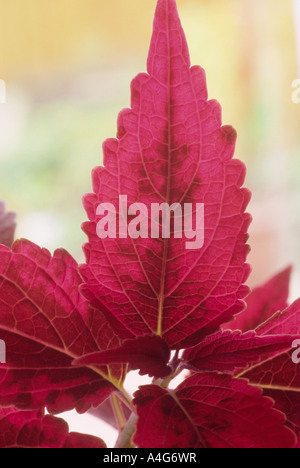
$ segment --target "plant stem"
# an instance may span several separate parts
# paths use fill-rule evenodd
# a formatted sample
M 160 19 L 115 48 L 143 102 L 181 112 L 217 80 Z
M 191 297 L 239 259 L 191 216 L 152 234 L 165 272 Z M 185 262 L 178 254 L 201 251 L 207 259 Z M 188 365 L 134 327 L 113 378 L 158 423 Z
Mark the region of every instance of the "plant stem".
M 183 369 L 182 368 L 178 368 L 173 374 L 163 380 L 160 384 L 161 387 L 164 388 L 168 388 L 169 385 L 171 381 L 175 378 L 181 373 Z
M 116 443 L 115 448 L 134 448 L 134 446 L 132 443 L 132 438 L 136 430 L 136 426 L 137 416 L 135 413 L 132 413 L 126 425 L 123 430 L 120 434 Z
M 132 405 L 132 400 L 130 396 L 123 387 L 122 389 L 119 389 L 120 394 L 119 392 L 117 395 L 120 400 L 133 412 L 135 412 L 135 408 L 133 404 Z
M 118 399 L 116 395 L 112 393 L 111 398 L 111 402 L 116 420 L 118 424 L 119 430 L 120 431 L 122 431 L 124 428 L 127 422 L 123 412 L 122 408 Z

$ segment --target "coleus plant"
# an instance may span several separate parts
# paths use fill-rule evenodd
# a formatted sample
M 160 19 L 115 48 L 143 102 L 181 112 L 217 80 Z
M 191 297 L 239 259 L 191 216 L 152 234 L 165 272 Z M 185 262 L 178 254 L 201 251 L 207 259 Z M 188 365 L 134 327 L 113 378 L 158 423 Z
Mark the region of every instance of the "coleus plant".
M 292 343 L 300 334 L 300 301 L 287 305 L 290 268 L 251 293 L 245 284 L 250 272 L 246 259 L 249 248 L 247 244 L 250 215 L 245 212 L 251 193 L 243 187 L 246 169 L 241 161 L 233 159 L 236 137 L 235 129 L 221 124 L 221 108 L 217 102 L 208 98 L 204 71 L 199 67 L 191 67 L 186 39 L 180 23 L 175 0 L 158 0 L 146 73 L 138 75 L 132 82 L 131 108 L 119 114 L 117 138 L 104 142 L 104 166 L 93 170 L 93 192 L 83 198 L 89 221 L 82 226 L 89 240 L 84 247 L 86 263 L 80 266 L 63 248 L 51 253 L 26 240 L 19 240 L 12 244 L 15 218 L 0 205 L 0 296 L 0 338 L 7 346 L 6 362 L 0 365 L 0 447 L 105 447 L 103 440 L 87 435 L 69 433 L 66 423 L 53 415 L 73 409 L 83 413 L 95 408 L 98 415 L 120 429 L 117 447 L 165 448 L 290 448 L 300 447 L 300 372 L 292 358 Z M 99 238 L 97 234 L 97 207 L 102 203 L 117 204 L 120 195 L 127 195 L 129 203 L 143 203 L 149 207 L 154 203 L 203 203 L 205 207 L 204 246 L 200 249 L 186 250 L 184 238 Z M 154 378 L 152 384 L 141 386 L 131 397 L 123 387 L 127 372 L 135 369 Z M 183 376 L 178 388 L 174 388 L 173 381 L 179 374 Z

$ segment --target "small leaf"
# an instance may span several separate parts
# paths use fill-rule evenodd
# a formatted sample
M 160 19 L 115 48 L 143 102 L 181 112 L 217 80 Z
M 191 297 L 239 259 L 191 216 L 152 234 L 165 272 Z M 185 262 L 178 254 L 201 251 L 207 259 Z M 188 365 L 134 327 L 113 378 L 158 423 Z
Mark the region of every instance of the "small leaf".
M 252 292 L 246 299 L 247 308 L 243 312 L 236 316 L 235 320 L 229 324 L 228 324 L 223 328 L 234 330 L 238 329 L 244 332 L 249 330 L 253 330 L 277 312 L 286 309 L 288 306 L 289 286 L 291 273 L 291 268 L 287 268 L 275 276 L 262 286 L 255 288 Z
M 287 419 L 286 425 L 297 435 L 298 439 L 297 448 L 300 448 L 300 397 L 298 392 L 277 390 L 269 390 L 265 389 L 263 394 L 275 400 L 275 408 L 282 412 L 286 415 Z
M 291 350 L 284 353 L 278 354 L 256 365 L 254 365 L 249 369 L 242 373 L 241 375 L 249 380 L 253 384 L 268 390 L 272 390 L 293 391 L 298 393 L 300 399 L 300 374 L 299 365 L 293 363 L 292 356 L 292 350 Z
M 245 368 L 250 364 L 259 361 L 262 357 L 290 349 L 294 340 L 290 335 L 274 336 L 257 336 L 255 332 L 249 332 L 242 334 L 238 331 L 234 332 L 228 331 L 223 331 L 209 337 L 199 345 L 184 352 L 182 359 L 188 367 L 194 370 L 201 371 L 207 370 L 224 372 L 227 371 L 232 371 L 236 368 Z
M 300 298 L 291 305 L 284 310 L 276 313 L 266 321 L 258 326 L 256 330 L 257 334 L 262 335 L 282 335 L 286 334 L 295 335 L 300 335 Z
M 87 366 L 91 365 L 102 366 L 106 364 L 121 363 L 128 363 L 130 366 L 130 370 L 140 370 L 140 375 L 148 374 L 150 377 L 161 378 L 168 376 L 172 370 L 167 364 L 168 364 L 171 355 L 169 346 L 158 336 L 143 336 L 135 339 L 125 341 L 123 345 L 118 348 L 108 350 L 89 354 L 74 361 L 73 364 L 77 366 Z
M 106 448 L 105 444 L 101 439 L 88 435 L 76 433 L 69 433 L 68 425 L 64 420 L 48 415 L 45 416 L 43 411 L 19 411 L 14 408 L 11 407 L 7 408 L 0 408 L 0 448 Z
M 264 389 L 264 393 L 274 399 L 276 403 L 276 408 L 284 411 L 288 419 L 288 424 L 296 433 L 298 437 L 298 443 L 300 448 L 300 384 L 300 365 L 293 362 L 292 356 L 294 348 L 282 353 L 276 353 L 272 356 L 258 364 L 251 367 L 239 375 L 248 379 L 252 383 Z M 284 311 L 277 313 L 263 324 L 257 328 L 257 333 L 262 336 L 269 335 L 273 335 L 279 338 L 281 334 L 286 334 L 297 335 L 300 339 L 300 298 Z
M 292 361 L 292 354 L 294 350 L 291 343 L 289 350 L 281 353 L 274 353 L 272 356 L 258 364 L 255 364 L 241 374 L 255 384 L 267 389 L 300 392 L 300 367 Z M 300 338 L 300 298 L 284 311 L 277 313 L 257 329 L 257 332 L 260 336 L 273 335 L 279 340 L 283 334 L 289 333 L 293 337 L 292 343 L 296 337 Z

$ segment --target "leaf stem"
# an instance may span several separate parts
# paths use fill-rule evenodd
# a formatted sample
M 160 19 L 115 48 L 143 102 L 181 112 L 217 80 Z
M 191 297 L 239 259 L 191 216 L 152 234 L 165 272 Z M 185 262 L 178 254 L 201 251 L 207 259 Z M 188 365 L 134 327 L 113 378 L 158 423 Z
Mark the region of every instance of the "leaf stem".
M 119 431 L 122 431 L 126 425 L 126 421 L 127 422 L 125 417 L 121 406 L 119 400 L 115 394 L 112 394 L 111 397 L 111 402 L 113 410 L 117 423 L 118 423 Z
M 134 448 L 134 446 L 132 443 L 132 438 L 136 430 L 136 423 L 138 418 L 136 414 L 134 413 L 133 412 L 123 430 L 120 434 L 116 443 L 115 448 Z
M 117 394 L 118 397 L 131 411 L 135 413 L 135 411 L 136 411 L 134 406 L 132 403 L 132 399 L 129 394 L 128 394 L 124 388 L 122 388 L 118 391 L 121 392 Z
M 178 368 L 174 373 L 167 377 L 161 382 L 160 386 L 163 388 L 168 388 L 169 385 L 171 381 L 179 375 L 183 370 L 182 368 Z

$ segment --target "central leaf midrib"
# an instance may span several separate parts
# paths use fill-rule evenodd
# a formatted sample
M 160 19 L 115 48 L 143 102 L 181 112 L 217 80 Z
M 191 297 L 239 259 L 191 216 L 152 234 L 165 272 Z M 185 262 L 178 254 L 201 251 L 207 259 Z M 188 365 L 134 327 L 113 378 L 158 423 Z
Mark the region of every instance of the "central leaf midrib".
M 168 150 L 168 161 L 167 178 L 167 182 L 166 199 L 169 206 L 170 204 L 170 190 L 171 168 L 171 141 L 172 143 L 171 130 L 172 127 L 171 120 L 171 53 L 169 29 L 169 13 L 168 2 L 166 5 L 167 31 L 168 57 L 168 75 L 167 94 L 168 92 L 167 101 L 167 112 L 168 120 L 167 128 L 168 140 L 167 144 Z M 168 252 L 169 244 L 169 239 L 165 238 L 163 242 L 164 245 L 163 250 L 162 266 L 161 275 L 160 286 L 160 290 L 158 298 L 158 312 L 157 331 L 157 335 L 162 336 L 163 332 L 162 327 L 164 305 L 165 295 L 165 287 L 166 269 Z

